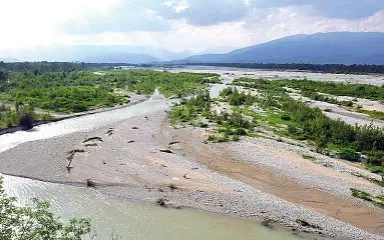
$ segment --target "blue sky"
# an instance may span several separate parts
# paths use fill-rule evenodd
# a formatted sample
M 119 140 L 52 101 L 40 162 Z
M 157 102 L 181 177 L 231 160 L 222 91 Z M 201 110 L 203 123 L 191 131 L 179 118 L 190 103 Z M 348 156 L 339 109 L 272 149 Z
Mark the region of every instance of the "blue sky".
M 2 13 L 0 17 L 2 32 L 0 40 L 0 49 L 13 48 L 31 48 L 44 45 L 103 44 L 149 45 L 174 51 L 191 50 L 197 52 L 220 46 L 235 48 L 259 43 L 293 34 L 338 31 L 384 31 L 384 0 L 54 0 L 2 0 Z

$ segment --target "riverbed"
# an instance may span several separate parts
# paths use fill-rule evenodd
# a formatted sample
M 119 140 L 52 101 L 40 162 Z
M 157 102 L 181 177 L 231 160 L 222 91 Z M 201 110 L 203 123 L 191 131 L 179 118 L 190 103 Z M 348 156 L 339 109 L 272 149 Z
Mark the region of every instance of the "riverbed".
M 112 235 L 119 236 L 123 239 L 152 239 L 156 240 L 175 239 L 264 239 L 269 240 L 292 239 L 303 239 L 292 233 L 281 229 L 272 230 L 262 226 L 259 222 L 247 221 L 240 219 L 185 209 L 162 208 L 151 205 L 135 203 L 114 197 L 105 195 L 94 189 L 51 183 L 9 176 L 3 176 L 5 189 L 10 195 L 18 198 L 21 204 L 30 203 L 30 199 L 37 198 L 51 202 L 54 211 L 65 219 L 72 217 L 84 217 L 91 218 L 94 229 L 94 234 L 98 234 L 96 239 L 108 239 Z M 0 152 L 4 151 L 26 142 L 51 138 L 77 132 L 85 132 L 118 122 L 132 117 L 143 116 L 158 111 L 166 110 L 171 103 L 155 94 L 151 99 L 133 106 L 71 119 L 39 126 L 29 131 L 12 133 L 0 136 Z
M 15 169 L 26 161 L 25 172 L 15 174 L 51 181 L 60 178 L 52 172 L 49 164 L 54 161 L 64 164 L 66 151 L 74 149 L 86 137 L 101 136 L 105 141 L 82 156 L 77 157 L 78 164 L 71 173 L 71 177 L 80 175 L 80 185 L 84 185 L 84 174 L 91 174 L 81 167 L 91 167 L 94 173 L 101 173 L 100 180 L 114 180 L 106 183 L 130 184 L 127 178 L 141 174 L 142 180 L 147 178 L 153 186 L 139 184 L 131 189 L 117 186 L 118 189 L 92 189 L 70 185 L 55 184 L 15 177 L 5 176 L 5 186 L 8 193 L 19 198 L 21 204 L 27 204 L 31 198 L 35 197 L 52 202 L 54 211 L 66 219 L 70 216 L 91 218 L 98 239 L 108 239 L 113 234 L 122 236 L 122 239 L 216 239 L 323 239 L 323 236 L 306 235 L 299 237 L 293 232 L 277 228 L 266 228 L 258 221 L 223 216 L 228 215 L 240 217 L 247 216 L 251 219 L 278 219 L 286 226 L 294 226 L 298 219 L 304 219 L 316 224 L 316 228 L 327 235 L 335 235 L 343 239 L 364 237 L 360 239 L 383 239 L 377 236 L 372 236 L 349 225 L 329 217 L 334 211 L 328 212 L 323 209 L 322 203 L 306 201 L 313 195 L 302 193 L 307 190 L 314 191 L 312 187 L 303 184 L 303 190 L 294 190 L 305 195 L 291 194 L 287 197 L 282 194 L 281 184 L 298 184 L 287 178 L 281 178 L 285 174 L 274 175 L 278 169 L 270 172 L 263 168 L 253 175 L 252 162 L 247 164 L 245 170 L 251 170 L 249 177 L 251 181 L 238 181 L 238 173 L 231 171 L 245 163 L 231 162 L 231 158 L 220 159 L 216 165 L 210 161 L 212 146 L 202 144 L 197 132 L 187 129 L 177 139 L 185 139 L 185 150 L 200 144 L 197 153 L 209 155 L 206 163 L 198 165 L 198 161 L 193 161 L 193 153 L 189 154 L 191 158 L 185 158 L 185 154 L 161 155 L 158 149 L 165 149 L 170 141 L 166 137 L 166 119 L 164 112 L 172 105 L 171 101 L 163 98 L 156 92 L 149 100 L 131 106 L 43 125 L 26 132 L 19 132 L 0 136 L 0 152 L 12 150 L 2 169 Z M 211 97 L 215 98 L 224 87 L 234 79 L 240 77 L 256 77 L 268 75 L 272 78 L 295 78 L 299 72 L 274 72 L 234 69 L 191 68 L 189 69 L 170 69 L 170 71 L 215 72 L 222 76 L 223 84 L 211 84 Z M 311 179 L 322 179 L 323 174 L 330 176 L 337 174 L 333 169 L 319 169 L 290 152 L 281 155 L 282 146 L 276 147 L 274 156 L 282 155 L 278 162 L 286 162 L 295 161 L 294 167 L 300 169 L 304 166 L 303 172 L 290 174 L 294 176 L 305 176 L 315 170 Z M 251 143 L 258 147 L 250 149 L 247 142 L 243 151 L 250 154 L 242 161 L 259 160 L 261 165 L 269 163 L 274 167 L 280 165 L 273 162 L 274 158 L 268 159 L 270 149 L 263 152 L 254 160 L 252 150 L 265 146 L 265 142 Z M 156 182 L 157 177 L 179 182 L 182 189 L 174 192 L 161 188 L 167 185 Z M 164 195 L 175 200 L 176 205 L 164 208 L 149 204 Z M 318 76 L 317 80 L 326 79 L 348 81 L 349 76 L 302 73 L 306 76 Z M 324 195 L 328 199 L 346 205 L 352 199 L 341 199 L 335 200 L 337 196 L 316 190 L 318 194 Z M 40 168 L 51 177 L 47 180 L 42 176 L 29 171 L 28 166 L 32 169 Z M 264 190 L 259 181 L 250 178 L 264 176 L 261 180 L 270 179 Z M 380 76 L 365 76 L 361 82 L 380 80 Z M 58 143 L 73 142 L 70 149 L 64 150 L 65 144 L 54 146 L 54 140 Z M 224 160 L 228 160 L 228 172 L 224 175 L 222 170 Z M 157 144 L 155 138 L 155 131 L 165 138 Z M 87 165 L 85 159 L 99 161 L 99 165 Z M 104 133 L 112 128 L 115 132 L 111 137 Z M 183 206 L 206 210 L 206 212 L 196 211 Z M 154 196 L 140 202 L 141 196 Z M 210 211 L 222 213 L 223 215 L 212 214 Z M 274 181 L 281 179 L 272 189 Z M 63 172 L 66 167 L 60 166 L 59 170 Z M 190 205 L 185 202 L 191 200 L 195 203 Z M 356 224 L 355 219 L 345 218 Z M 312 209 L 323 210 L 317 213 Z M 222 150 L 231 149 L 229 145 Z M 364 186 L 371 183 L 361 182 Z M 18 151 L 22 145 L 24 151 Z M 102 165 L 105 159 L 107 166 Z M 239 156 L 247 156 L 242 152 Z M 232 192 L 225 195 L 226 190 Z M 220 206 L 216 210 L 212 206 Z M 351 209 L 356 207 L 353 202 Z M 132 161 L 128 156 L 134 156 Z M 361 209 L 366 210 L 364 204 Z

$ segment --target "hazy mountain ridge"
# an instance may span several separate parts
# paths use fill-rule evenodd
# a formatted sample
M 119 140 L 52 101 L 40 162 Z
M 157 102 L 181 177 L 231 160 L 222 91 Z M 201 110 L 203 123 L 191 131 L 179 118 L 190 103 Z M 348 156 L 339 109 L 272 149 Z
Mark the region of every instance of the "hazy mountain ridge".
M 85 61 L 98 62 L 96 63 L 106 62 L 115 63 L 113 62 L 130 63 L 145 63 L 166 61 L 183 59 L 194 54 L 193 52 L 189 51 L 177 52 L 173 52 L 160 48 L 140 46 L 118 45 L 75 45 L 71 46 L 53 46 L 41 47 L 33 49 L 15 50 L 2 51 L 0 54 L 4 56 L 20 59 L 22 61 L 65 61 L 72 62 Z
M 231 52 L 227 54 L 208 54 L 192 56 L 183 60 L 183 62 L 210 62 L 257 63 L 307 63 L 324 64 L 328 63 L 351 64 L 384 64 L 384 33 L 363 33 L 341 32 L 335 32 L 333 33 L 320 33 L 309 35 L 297 35 L 286 37 L 268 42 L 240 49 Z
M 15 58 L 12 58 L 6 57 L 4 58 L 0 58 L 0 62 L 19 62 L 21 61 Z
M 319 33 L 308 35 L 303 34 L 290 36 L 268 42 L 239 49 L 223 54 L 228 47 L 219 47 L 211 49 L 214 52 L 221 52 L 220 54 L 214 53 L 195 55 L 191 51 L 173 52 L 161 48 L 142 46 L 116 45 L 84 45 L 62 46 L 53 46 L 43 47 L 31 50 L 17 50 L 0 52 L 0 55 L 8 57 L 6 58 L 0 58 L 0 61 L 8 62 L 23 61 L 53 61 L 105 63 L 130 63 L 135 64 L 161 62 L 180 64 L 185 63 L 295 63 L 330 64 L 376 64 L 380 65 L 384 64 L 384 33 L 374 32 L 333 32 L 331 33 Z

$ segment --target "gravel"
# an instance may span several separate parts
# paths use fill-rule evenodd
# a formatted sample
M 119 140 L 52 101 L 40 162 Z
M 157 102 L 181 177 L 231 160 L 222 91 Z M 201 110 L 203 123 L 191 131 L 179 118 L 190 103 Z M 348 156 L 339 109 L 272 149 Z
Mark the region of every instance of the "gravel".
M 234 158 L 256 165 L 261 165 L 270 169 L 275 172 L 294 180 L 312 187 L 324 190 L 334 195 L 351 198 L 350 188 L 352 187 L 366 191 L 376 195 L 384 193 L 384 188 L 374 184 L 370 184 L 365 181 L 360 181 L 352 174 L 356 174 L 375 179 L 380 180 L 381 177 L 337 159 L 313 152 L 307 147 L 303 147 L 263 138 L 246 138 L 245 140 L 235 143 L 231 143 L 231 150 Z M 336 175 L 325 175 L 316 171 L 309 171 L 304 167 L 287 160 L 285 152 L 290 151 L 296 152 L 300 155 L 305 155 L 315 157 L 315 163 L 335 170 L 335 172 L 344 173 L 346 177 L 342 178 Z M 263 147 L 263 152 L 252 150 L 249 143 Z M 301 159 L 304 161 L 311 161 L 309 160 Z

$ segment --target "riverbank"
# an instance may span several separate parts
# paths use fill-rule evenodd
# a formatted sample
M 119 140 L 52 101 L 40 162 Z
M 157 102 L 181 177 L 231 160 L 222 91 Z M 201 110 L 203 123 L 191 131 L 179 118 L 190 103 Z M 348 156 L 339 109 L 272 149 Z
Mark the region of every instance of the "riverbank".
M 36 127 L 45 124 L 51 123 L 73 118 L 96 114 L 99 113 L 111 111 L 135 105 L 145 101 L 149 98 L 143 95 L 135 95 L 130 99 L 132 100 L 128 103 L 122 105 L 106 108 L 101 108 L 93 110 L 83 112 L 79 113 L 69 114 L 53 115 L 54 119 L 50 120 L 38 120 L 33 122 L 31 126 Z M 4 129 L 0 129 L 0 135 L 1 135 L 18 132 L 23 130 L 23 126 L 16 126 L 18 127 L 13 127 Z
M 275 223 L 300 231 L 317 232 L 320 239 L 327 236 L 337 239 L 384 239 L 384 212 L 368 203 L 353 198 L 348 193 L 349 186 L 369 191 L 383 191 L 371 182 L 353 176 L 348 172 L 370 173 L 339 161 L 316 155 L 323 162 L 332 161 L 335 167 L 325 167 L 302 158 L 297 152 L 308 150 L 270 140 L 258 139 L 245 139 L 237 143 L 205 144 L 206 131 L 192 128 L 174 129 L 168 125 L 165 111 L 145 116 L 134 117 L 116 124 L 86 132 L 75 133 L 59 137 L 25 143 L 0 154 L 1 163 L 0 172 L 44 181 L 85 186 L 91 182 L 100 192 L 140 202 L 161 203 L 174 207 L 186 207 L 249 219 L 264 220 L 265 224 Z

